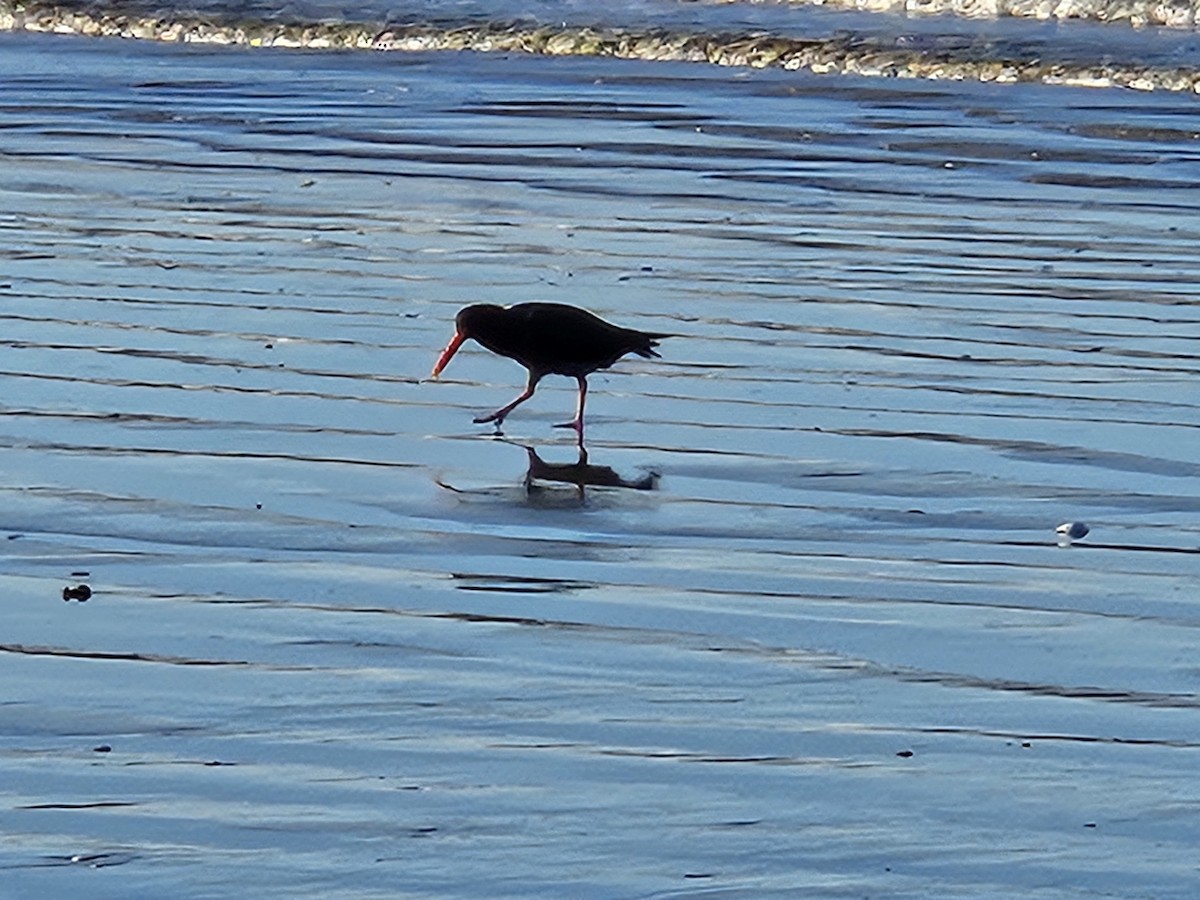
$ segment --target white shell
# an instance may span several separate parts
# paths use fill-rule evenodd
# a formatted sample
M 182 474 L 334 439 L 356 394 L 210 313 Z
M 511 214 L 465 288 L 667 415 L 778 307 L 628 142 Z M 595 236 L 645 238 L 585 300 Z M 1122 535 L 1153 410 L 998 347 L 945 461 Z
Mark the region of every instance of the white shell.
M 1090 531 L 1089 526 L 1082 522 L 1067 522 L 1060 525 L 1056 528 L 1056 532 L 1071 540 L 1077 540 L 1086 536 Z

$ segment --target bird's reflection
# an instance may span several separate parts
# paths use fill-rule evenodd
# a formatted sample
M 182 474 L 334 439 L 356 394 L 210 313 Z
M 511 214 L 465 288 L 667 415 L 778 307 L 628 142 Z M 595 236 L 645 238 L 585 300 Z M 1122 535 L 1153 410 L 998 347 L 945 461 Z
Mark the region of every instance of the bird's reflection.
M 657 487 L 658 473 L 648 472 L 635 479 L 624 478 L 611 467 L 590 463 L 587 448 L 579 444 L 577 460 L 569 463 L 553 463 L 545 461 L 533 446 L 519 445 L 525 449 L 528 459 L 528 467 L 524 480 L 525 493 L 530 500 L 547 499 L 548 490 L 545 483 L 551 482 L 571 485 L 575 487 L 574 497 L 578 503 L 586 502 L 586 488 L 590 486 L 599 487 L 614 487 L 638 490 L 653 490 Z

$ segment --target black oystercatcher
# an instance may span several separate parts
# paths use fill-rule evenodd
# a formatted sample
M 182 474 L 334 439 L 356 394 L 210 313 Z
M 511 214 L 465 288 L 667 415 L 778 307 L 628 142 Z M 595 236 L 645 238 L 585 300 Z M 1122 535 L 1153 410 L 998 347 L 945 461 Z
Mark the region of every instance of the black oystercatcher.
M 655 350 L 658 340 L 672 335 L 644 332 L 614 325 L 583 309 L 563 304 L 543 302 L 528 302 L 505 307 L 489 304 L 466 306 L 456 315 L 456 333 L 439 358 L 431 374 L 437 378 L 465 340 L 472 339 L 497 354 L 514 359 L 529 370 L 526 389 L 510 403 L 488 415 L 474 418 L 475 423 L 496 422 L 497 429 L 512 410 L 532 396 L 539 381 L 548 373 L 575 377 L 579 387 L 577 410 L 573 421 L 555 427 L 574 427 L 582 444 L 584 406 L 587 389 L 586 377 L 596 370 L 609 367 L 626 354 L 633 353 L 649 358 L 660 356 Z

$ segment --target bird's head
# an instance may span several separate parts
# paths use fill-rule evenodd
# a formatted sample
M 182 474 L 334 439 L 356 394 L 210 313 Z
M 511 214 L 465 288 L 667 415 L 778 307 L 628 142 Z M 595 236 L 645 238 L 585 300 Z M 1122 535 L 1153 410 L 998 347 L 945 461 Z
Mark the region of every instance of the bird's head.
M 456 332 L 439 357 L 432 372 L 432 377 L 437 378 L 464 342 L 468 339 L 475 337 L 478 323 L 482 320 L 494 315 L 496 311 L 503 311 L 500 307 L 489 304 L 478 304 L 462 308 L 456 316 Z

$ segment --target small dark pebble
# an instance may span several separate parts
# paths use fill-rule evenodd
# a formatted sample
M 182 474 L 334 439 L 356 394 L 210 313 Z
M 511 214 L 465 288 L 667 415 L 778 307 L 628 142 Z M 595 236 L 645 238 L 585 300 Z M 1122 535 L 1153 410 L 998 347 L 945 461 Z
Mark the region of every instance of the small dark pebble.
M 80 602 L 86 602 L 92 595 L 92 590 L 87 584 L 82 584 L 74 587 L 68 586 L 63 588 L 62 595 L 62 600 L 67 601 L 76 600 Z
M 273 344 L 269 343 L 268 343 L 264 345 L 265 349 L 269 350 L 273 349 Z
M 70 577 L 75 578 L 85 578 L 90 577 L 90 572 L 84 571 L 75 571 L 70 573 Z
M 1022 742 L 1021 746 L 1024 748 L 1031 748 L 1032 746 L 1031 742 Z
M 903 758 L 911 758 L 915 753 L 911 750 L 903 750 L 896 753 L 896 756 Z
M 92 748 L 93 752 L 102 753 L 108 753 L 112 751 L 112 747 L 106 744 L 102 744 Z
M 1093 822 L 1088 822 L 1090 823 L 1085 823 L 1084 827 L 1089 828 L 1095 828 L 1097 827 L 1097 823 Z
M 255 506 L 257 510 L 261 510 L 262 508 L 262 504 L 260 503 L 256 503 Z

